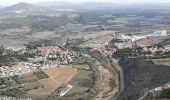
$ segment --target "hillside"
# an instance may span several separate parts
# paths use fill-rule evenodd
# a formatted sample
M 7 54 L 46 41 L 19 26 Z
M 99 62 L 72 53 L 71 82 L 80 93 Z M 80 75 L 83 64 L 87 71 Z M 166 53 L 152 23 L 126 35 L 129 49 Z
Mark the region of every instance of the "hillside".
M 107 3 L 95 2 L 91 2 L 77 3 L 71 3 L 59 1 L 54 1 L 52 2 L 41 2 L 36 4 L 44 6 L 48 7 L 57 8 L 63 8 L 78 9 L 111 9 L 116 5 L 112 3 Z
M 4 11 L 11 12 L 16 12 L 19 11 L 17 12 L 21 11 L 19 12 L 30 11 L 41 11 L 50 9 L 42 6 L 40 6 L 31 4 L 23 2 L 17 4 L 10 6 L 9 6 L 3 9 Z
M 139 59 L 136 59 L 136 60 L 128 62 L 128 63 L 122 65 L 124 70 L 125 82 L 126 85 L 125 90 L 121 97 L 117 100 L 136 100 L 143 96 L 147 89 L 148 90 L 149 90 L 165 84 L 169 82 L 170 80 L 169 78 L 170 74 L 170 67 L 168 66 L 160 65 L 156 65 L 151 62 Z

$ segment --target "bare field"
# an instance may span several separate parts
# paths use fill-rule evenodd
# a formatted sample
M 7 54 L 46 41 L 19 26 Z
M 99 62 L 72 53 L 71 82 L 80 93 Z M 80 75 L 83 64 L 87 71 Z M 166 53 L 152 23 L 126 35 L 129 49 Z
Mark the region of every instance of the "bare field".
M 87 42 L 86 42 L 80 45 L 83 46 L 88 47 L 92 47 L 102 45 L 108 44 L 113 38 L 115 36 L 112 36 L 116 33 L 113 31 L 103 31 L 105 32 L 101 32 L 89 34 L 86 33 L 86 35 L 84 34 L 78 35 L 77 39 L 79 36 L 79 38 L 83 37 L 88 39 Z
M 27 27 L 23 27 L 21 28 L 15 28 L 5 29 L 0 31 L 0 45 L 3 45 L 5 47 L 24 47 L 24 44 L 28 44 L 31 41 L 37 41 L 43 39 L 49 39 L 55 37 L 56 37 L 56 36 L 55 32 L 49 31 L 47 31 L 43 32 L 45 31 L 35 33 L 31 33 L 31 31 L 32 29 Z
M 115 34 L 115 31 L 104 31 L 100 32 L 85 32 L 81 34 L 77 34 L 76 36 L 74 35 L 69 37 L 72 38 L 83 38 L 81 37 L 88 38 L 93 38 L 100 37 L 106 35 L 111 35 Z
M 86 70 L 90 69 L 89 65 L 74 65 L 73 68 L 78 68 L 76 69 L 84 70 L 82 69 Z
M 29 36 L 30 38 L 41 39 L 45 39 L 54 35 L 56 34 L 53 32 L 49 32 L 51 31 L 47 32 L 42 32 L 34 33 L 33 35 Z
M 36 89 L 34 89 L 28 92 L 30 94 L 28 95 L 35 96 L 47 96 L 57 88 L 59 87 L 59 83 L 54 80 L 50 78 L 46 78 L 48 79 L 40 80 L 39 83 L 43 85 L 43 87 Z
M 37 78 L 32 72 L 27 74 L 26 74 L 22 76 L 22 79 L 25 81 L 30 81 L 37 80 Z
M 44 72 L 51 78 L 55 80 L 60 83 L 67 83 L 77 72 L 77 70 L 72 68 L 52 68 L 54 69 L 45 70 Z
M 46 97 L 52 93 L 56 89 L 63 84 L 68 84 L 69 81 L 73 78 L 77 71 L 76 69 L 72 68 L 51 68 L 53 69 L 44 70 L 44 71 L 49 77 L 50 78 L 43 79 L 38 81 L 39 83 L 43 85 L 44 86 L 37 89 L 34 89 L 29 91 L 28 94 L 34 98 L 45 97 Z
M 137 45 L 142 47 L 155 44 L 159 43 L 167 39 L 170 39 L 170 35 L 167 36 L 165 37 L 166 36 L 162 37 L 163 36 L 148 38 L 150 39 L 146 38 L 148 39 L 142 39 L 138 41 L 137 40 Z
M 114 88 L 112 92 L 110 92 L 110 94 L 109 91 L 110 91 L 112 87 L 111 88 L 110 83 L 114 84 L 110 81 L 114 78 L 112 77 L 117 77 L 115 76 L 114 76 L 110 73 L 108 69 L 107 69 L 102 66 L 99 67 L 99 68 L 101 80 L 100 85 L 101 83 L 101 88 L 104 93 L 108 93 L 111 95 L 116 95 L 114 94 L 118 93 L 118 89 Z M 115 84 L 117 87 L 119 85 L 118 81 L 116 81 Z
M 85 87 L 75 86 L 67 93 L 67 95 L 71 95 L 78 94 L 85 92 L 85 90 L 89 89 Z
M 7 36 L 20 36 L 21 34 L 21 36 L 26 34 L 30 32 L 32 30 L 29 28 L 14 28 L 12 29 L 6 29 L 0 32 L 0 36 L 6 35 Z

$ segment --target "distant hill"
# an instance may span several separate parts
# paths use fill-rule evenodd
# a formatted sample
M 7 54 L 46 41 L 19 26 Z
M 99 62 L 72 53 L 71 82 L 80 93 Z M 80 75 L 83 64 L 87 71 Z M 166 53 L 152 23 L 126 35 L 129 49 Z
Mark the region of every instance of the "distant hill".
M 38 3 L 36 4 L 48 7 L 59 8 L 63 8 L 78 9 L 108 9 L 106 8 L 110 9 L 114 7 L 115 5 L 112 3 L 106 3 L 96 2 L 92 2 L 78 3 L 71 3 L 59 1 L 54 1 L 52 2 L 44 2 Z
M 70 3 L 62 1 L 53 1 L 49 2 L 40 2 L 36 4 L 39 5 L 49 7 L 60 7 L 73 6 L 75 4 L 71 3 Z
M 48 10 L 49 8 L 41 6 L 31 4 L 23 2 L 17 4 L 10 6 L 9 6 L 3 9 L 3 11 L 12 12 L 17 12 L 20 13 L 18 12 L 31 11 L 39 11 Z

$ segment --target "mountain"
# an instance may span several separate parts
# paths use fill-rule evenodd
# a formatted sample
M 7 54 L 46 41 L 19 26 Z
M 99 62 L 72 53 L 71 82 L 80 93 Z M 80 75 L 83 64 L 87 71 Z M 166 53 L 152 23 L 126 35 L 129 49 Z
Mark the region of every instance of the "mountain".
M 108 9 L 113 8 L 115 4 L 111 3 L 107 3 L 97 2 L 91 2 L 77 3 L 71 3 L 60 1 L 54 1 L 52 2 L 44 2 L 38 3 L 36 4 L 48 7 L 59 8 L 63 8 L 78 9 Z
M 32 11 L 42 11 L 50 9 L 49 8 L 41 6 L 31 4 L 23 2 L 17 4 L 10 6 L 9 6 L 3 9 L 3 11 L 12 12 L 19 12 Z
M 115 4 L 111 3 L 107 3 L 95 2 L 84 2 L 86 3 L 82 3 L 81 2 L 80 7 L 85 7 L 87 9 L 110 9 L 114 8 Z
M 49 7 L 60 7 L 73 6 L 75 4 L 62 1 L 52 1 L 48 2 L 40 2 L 36 4 L 39 5 Z

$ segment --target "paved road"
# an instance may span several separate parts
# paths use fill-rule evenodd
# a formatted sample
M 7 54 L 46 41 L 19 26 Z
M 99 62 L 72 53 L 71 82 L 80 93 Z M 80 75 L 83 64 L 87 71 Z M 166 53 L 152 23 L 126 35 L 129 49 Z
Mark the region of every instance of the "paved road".
M 117 96 L 112 98 L 112 100 L 117 100 L 118 97 L 123 93 L 125 86 L 124 80 L 124 76 L 123 69 L 122 70 L 121 65 L 120 67 L 117 60 L 113 60 L 116 62 L 114 63 L 117 63 L 119 69 L 120 75 L 120 88 L 119 92 Z

